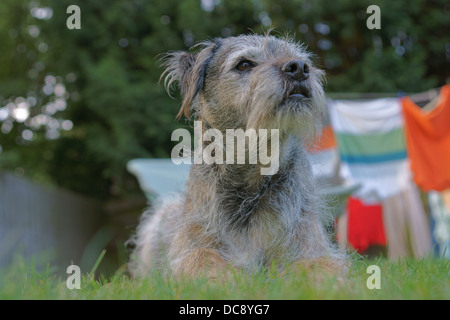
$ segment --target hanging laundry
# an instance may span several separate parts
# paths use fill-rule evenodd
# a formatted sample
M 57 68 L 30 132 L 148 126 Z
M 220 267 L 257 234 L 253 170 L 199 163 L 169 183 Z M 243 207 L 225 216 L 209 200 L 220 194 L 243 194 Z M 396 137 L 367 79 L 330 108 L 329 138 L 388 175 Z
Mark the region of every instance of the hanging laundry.
M 328 106 L 332 126 L 337 139 L 338 146 L 341 162 L 341 176 L 346 180 L 361 184 L 361 188 L 356 193 L 357 197 L 363 200 L 366 204 L 377 203 L 389 197 L 398 193 L 411 183 L 409 164 L 407 157 L 403 128 L 403 119 L 400 99 L 394 98 L 386 98 L 384 99 L 347 101 L 343 100 L 329 100 Z
M 397 194 L 389 198 L 384 200 L 382 204 L 384 224 L 389 246 L 388 254 L 390 259 L 398 259 L 399 257 L 408 256 L 417 258 L 425 255 L 431 252 L 432 244 L 431 234 L 429 226 L 420 197 L 419 191 L 416 186 L 412 185 L 411 186 Z
M 335 137 L 331 125 L 328 124 L 324 127 L 320 136 L 317 136 L 312 147 L 307 151 L 312 165 L 313 174 L 320 183 L 336 185 L 339 184 L 339 157 Z
M 386 236 L 384 230 L 383 222 L 382 207 L 380 204 L 366 205 L 358 199 L 350 197 L 347 208 L 347 240 L 353 248 L 361 252 L 363 252 L 369 248 L 369 246 L 377 245 L 384 246 L 386 245 Z
M 397 98 L 382 99 L 354 101 L 330 100 L 328 104 L 331 122 L 337 141 L 341 164 L 341 175 L 345 180 L 360 183 L 361 187 L 354 195 L 347 208 L 347 241 L 356 249 L 363 251 L 372 245 L 382 245 L 388 243 L 389 258 L 395 258 L 401 256 L 420 256 L 431 249 L 431 238 L 423 206 L 421 204 L 420 196 L 412 180 L 404 133 L 404 122 L 401 99 Z M 342 234 L 338 228 L 338 234 Z
M 412 100 L 407 97 L 403 98 L 402 102 L 405 121 L 405 125 L 407 148 L 414 180 L 418 186 L 427 191 L 433 190 L 440 191 L 450 188 L 450 84 L 442 87 L 439 99 L 435 108 L 428 112 L 423 112 Z
M 448 189 L 441 192 L 441 194 L 442 200 L 448 212 L 450 213 L 450 189 Z
M 331 126 L 327 117 L 324 121 L 324 127 L 320 135 L 316 136 L 314 143 L 308 151 L 308 155 L 310 160 L 315 182 L 319 192 L 333 215 L 336 219 L 344 215 L 347 201 L 352 193 L 360 187 L 356 184 L 346 183 L 340 178 L 339 171 L 340 160 L 335 137 Z
M 445 205 L 443 199 L 443 195 L 436 191 L 430 191 L 428 194 L 428 201 L 430 212 L 432 218 L 434 223 L 432 231 L 433 237 L 436 243 L 439 257 L 443 257 L 450 258 L 450 211 Z

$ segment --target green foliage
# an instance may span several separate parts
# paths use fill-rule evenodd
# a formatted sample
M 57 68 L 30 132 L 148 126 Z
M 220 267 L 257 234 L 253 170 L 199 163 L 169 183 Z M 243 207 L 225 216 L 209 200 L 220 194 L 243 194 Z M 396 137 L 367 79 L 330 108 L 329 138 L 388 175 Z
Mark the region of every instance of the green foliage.
M 318 62 L 326 69 L 328 78 L 328 90 L 332 92 L 418 92 L 445 84 L 448 73 L 449 58 L 445 48 L 449 40 L 447 31 L 450 27 L 447 2 L 438 0 L 432 1 L 419 0 L 411 1 L 342 1 L 298 1 L 282 0 L 276 2 L 265 0 L 264 4 L 274 25 L 296 33 L 299 40 L 307 43 L 310 50 L 318 55 Z M 381 8 L 381 29 L 369 30 L 366 26 L 366 21 L 369 16 L 366 12 L 367 7 L 375 4 Z
M 270 0 L 242 1 L 234 0 L 206 1 L 194 0 L 115 0 L 99 1 L 3 0 L 0 4 L 0 110 L 9 104 L 10 111 L 25 100 L 28 104 L 29 117 L 24 121 L 19 121 L 10 115 L 7 119 L 0 118 L 0 167 L 98 198 L 121 196 L 138 191 L 137 183 L 124 169 L 128 160 L 139 157 L 168 157 L 173 144 L 169 139 L 174 128 L 187 125 L 185 121 L 175 122 L 179 99 L 170 99 L 159 83 L 161 54 L 171 50 L 186 49 L 196 42 L 219 36 L 228 36 L 255 31 L 260 33 L 273 25 L 275 34 L 293 33 L 298 40 L 308 43 L 308 48 L 317 54 L 317 61 L 328 73 L 328 91 L 374 92 L 419 91 L 444 84 L 448 75 L 448 8 L 444 0 L 376 1 L 381 9 L 381 30 L 367 30 L 365 9 L 374 1 Z M 81 30 L 68 30 L 66 26 L 66 7 L 74 4 L 81 8 Z M 44 15 L 42 8 L 51 8 L 51 17 Z M 56 90 L 57 85 L 63 88 L 62 93 Z

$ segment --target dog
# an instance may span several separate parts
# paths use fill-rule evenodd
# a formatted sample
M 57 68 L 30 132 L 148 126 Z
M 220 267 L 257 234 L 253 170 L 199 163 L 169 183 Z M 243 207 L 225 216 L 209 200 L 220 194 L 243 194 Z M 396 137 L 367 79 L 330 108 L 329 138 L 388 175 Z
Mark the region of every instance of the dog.
M 143 214 L 133 241 L 135 247 L 130 264 L 131 273 L 135 276 L 144 276 L 157 269 L 168 271 L 176 275 L 219 277 L 228 267 L 251 271 L 274 267 L 282 271 L 287 265 L 318 269 L 342 275 L 345 271 L 345 253 L 339 252 L 325 229 L 330 217 L 316 189 L 310 164 L 305 149 L 320 128 L 325 109 L 326 100 L 323 88 L 324 72 L 314 66 L 310 55 L 302 45 L 288 37 L 280 38 L 269 34 L 263 35 L 252 34 L 201 42 L 188 52 L 174 52 L 167 54 L 164 64 L 165 70 L 162 76 L 169 94 L 173 84 L 178 83 L 182 98 L 182 105 L 177 116 L 197 119 L 202 122 L 203 130 L 213 128 L 223 133 L 228 129 L 279 129 L 279 170 L 273 175 L 261 175 L 262 164 L 192 164 L 186 190 L 179 198 L 169 200 Z

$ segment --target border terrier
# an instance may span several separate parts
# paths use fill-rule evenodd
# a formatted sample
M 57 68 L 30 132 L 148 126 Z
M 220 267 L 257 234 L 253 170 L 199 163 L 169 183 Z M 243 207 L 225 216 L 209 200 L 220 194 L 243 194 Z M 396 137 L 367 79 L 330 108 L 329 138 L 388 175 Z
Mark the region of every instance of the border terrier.
M 169 94 L 172 83 L 178 83 L 182 97 L 182 105 L 177 118 L 185 115 L 202 121 L 203 130 L 214 128 L 224 133 L 228 129 L 279 129 L 279 169 L 274 175 L 260 175 L 261 164 L 192 164 L 186 190 L 179 198 L 170 200 L 143 214 L 133 241 L 135 246 L 130 263 L 131 273 L 135 276 L 143 276 L 158 268 L 176 275 L 196 276 L 203 273 L 212 278 L 218 277 L 229 267 L 251 271 L 274 266 L 281 271 L 288 265 L 322 270 L 344 276 L 346 258 L 331 241 L 325 227 L 330 217 L 316 189 L 306 149 L 320 129 L 326 101 L 322 85 L 325 73 L 314 66 L 308 53 L 302 45 L 287 37 L 283 39 L 268 35 L 242 35 L 200 43 L 188 52 L 173 52 L 166 55 L 163 77 Z

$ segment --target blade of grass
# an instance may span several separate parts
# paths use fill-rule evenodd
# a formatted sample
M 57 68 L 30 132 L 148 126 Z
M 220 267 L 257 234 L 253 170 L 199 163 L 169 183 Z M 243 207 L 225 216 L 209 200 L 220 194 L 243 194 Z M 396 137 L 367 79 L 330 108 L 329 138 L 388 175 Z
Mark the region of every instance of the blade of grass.
M 99 256 L 98 257 L 96 261 L 89 274 L 94 276 L 95 272 L 103 259 L 106 253 L 106 249 L 103 249 Z

